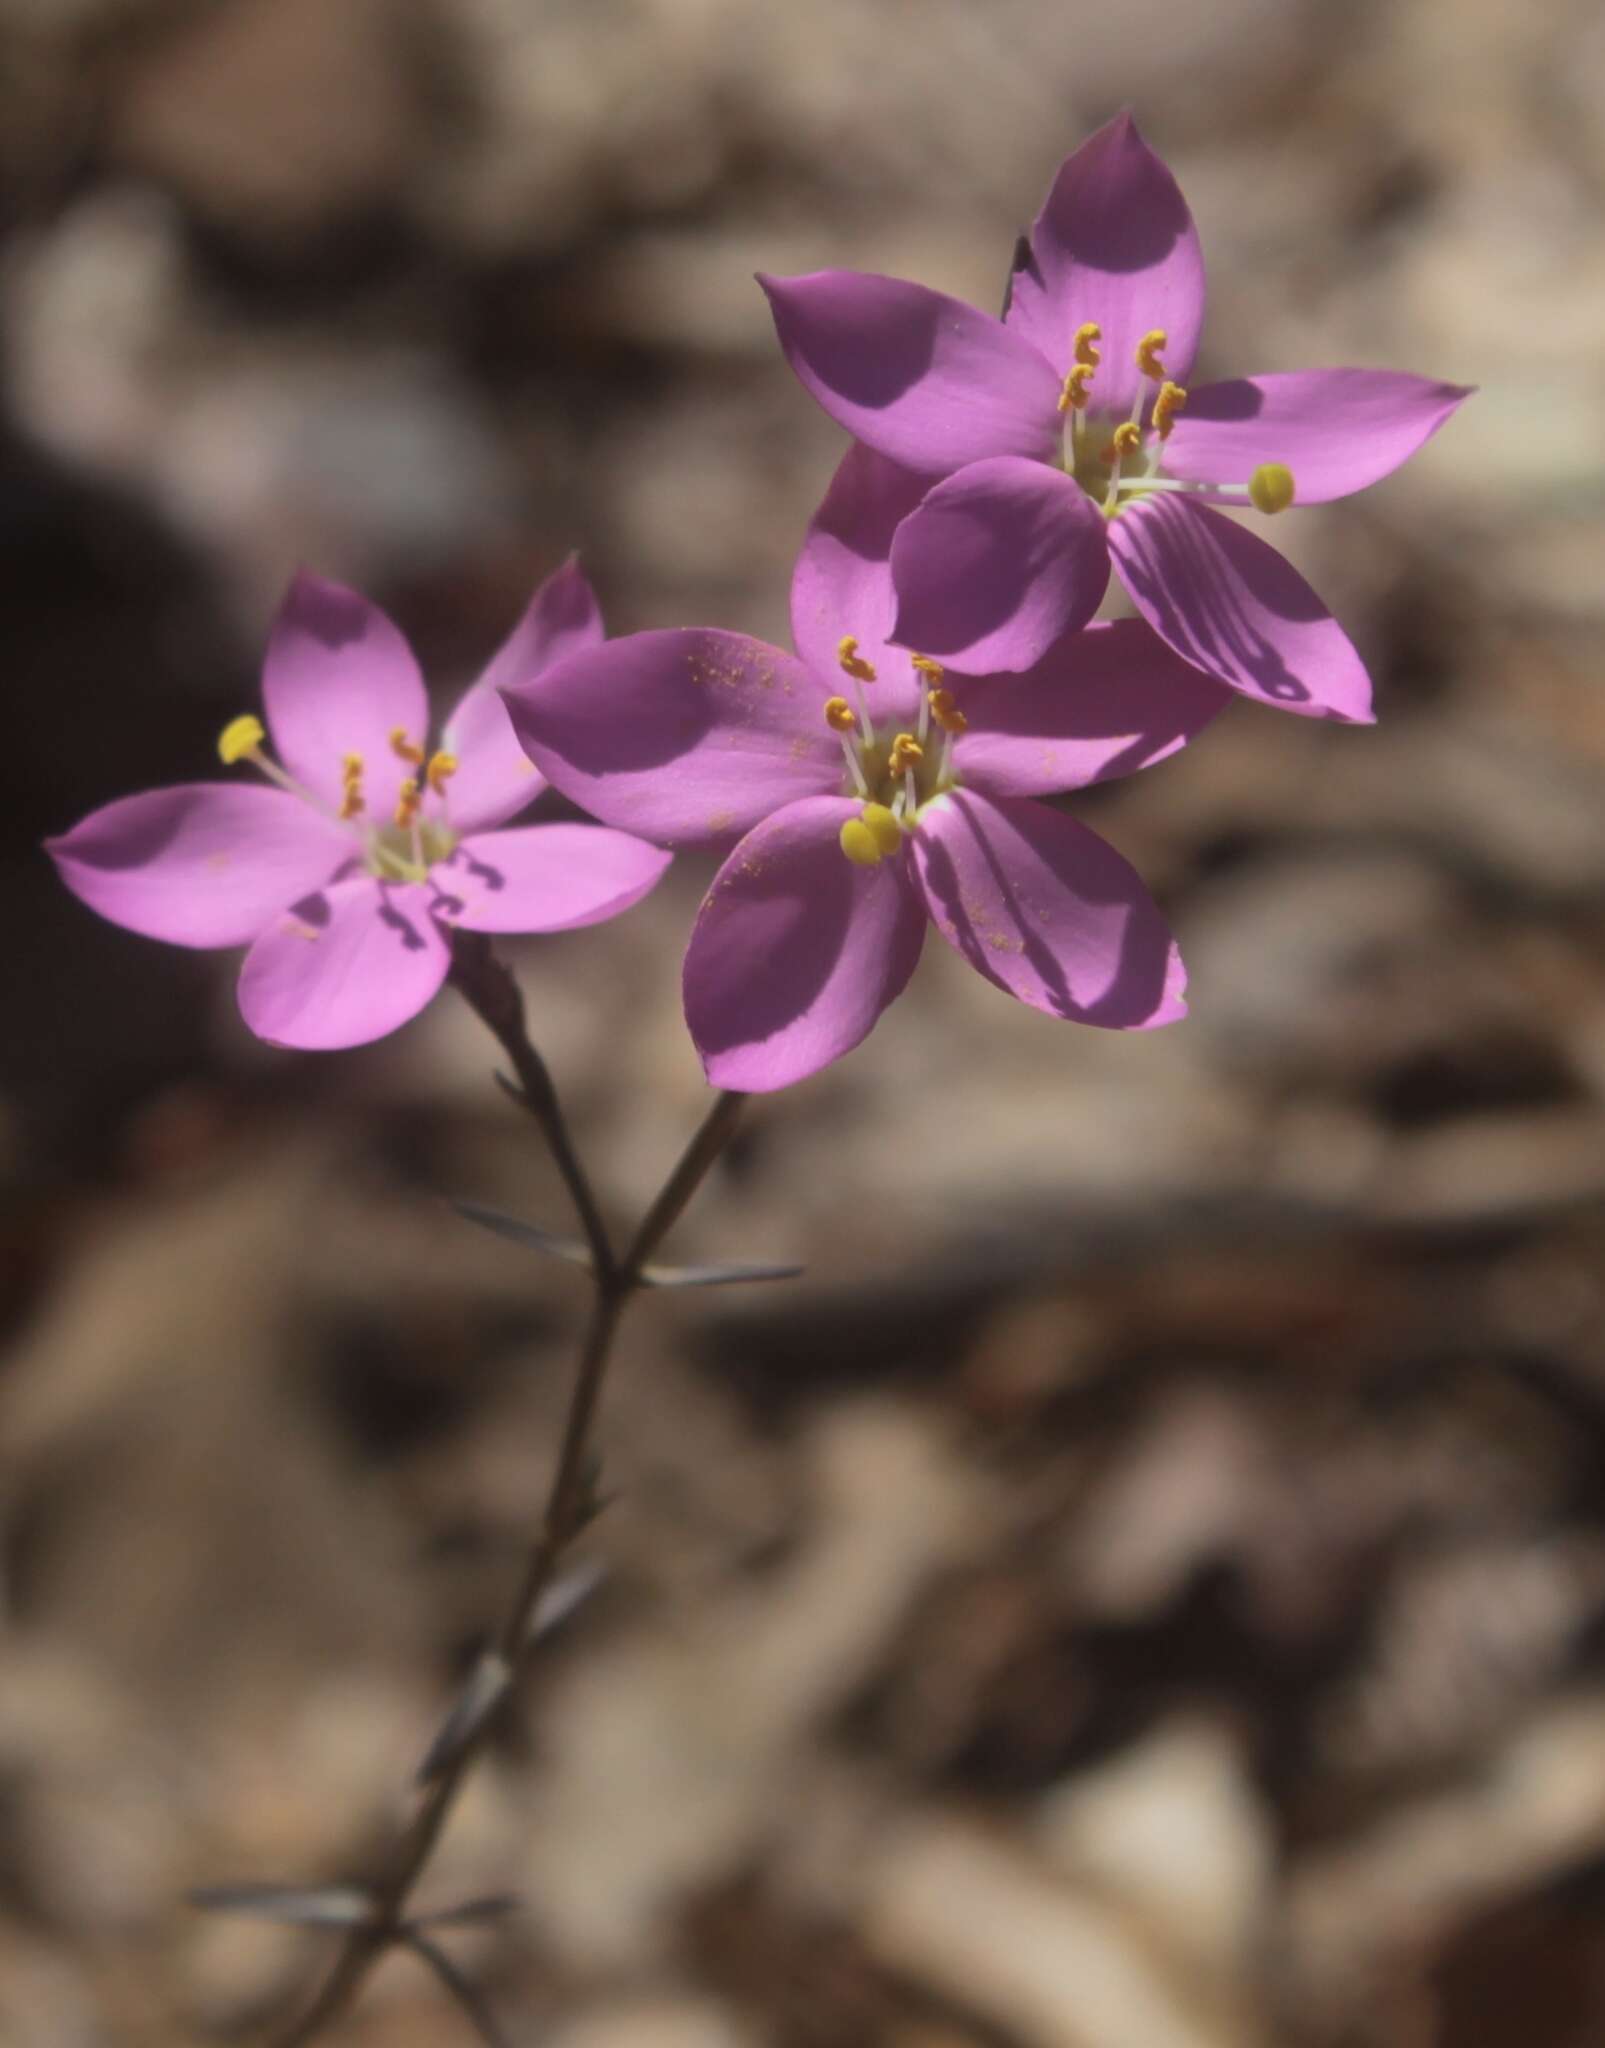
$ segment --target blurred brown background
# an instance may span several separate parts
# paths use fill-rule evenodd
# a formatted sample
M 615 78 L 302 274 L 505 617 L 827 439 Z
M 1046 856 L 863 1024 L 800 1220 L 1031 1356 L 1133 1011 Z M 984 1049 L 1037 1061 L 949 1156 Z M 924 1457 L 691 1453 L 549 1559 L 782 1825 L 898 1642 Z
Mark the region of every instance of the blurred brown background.
M 517 1888 L 525 1916 L 459 1944 L 519 2041 L 582 2048 L 1580 2048 L 1605 2036 L 1605 950 L 1600 629 L 1605 522 L 1605 16 L 1584 0 L 1215 0 L 1203 7 L 912 0 L 0 0 L 0 562 L 8 717 L 0 891 L 11 941 L 0 1095 L 0 2043 L 65 2048 L 239 2038 L 308 1980 L 318 1937 L 189 1913 L 188 1884 L 360 1870 L 462 1665 L 504 1599 L 548 1469 L 582 1289 L 452 1218 L 442 1194 L 479 1195 L 561 1227 L 562 1199 L 528 1132 L 488 1083 L 492 1049 L 452 999 L 371 1053 L 295 1059 L 255 1045 L 234 1017 L 231 959 L 168 951 L 102 925 L 56 885 L 36 841 L 126 790 L 209 772 L 219 725 L 252 702 L 264 622 L 297 559 L 368 588 L 410 630 L 443 694 L 462 686 L 542 575 L 577 545 L 617 630 L 695 620 L 783 636 L 789 562 L 841 442 L 781 365 L 751 272 L 842 264 L 905 274 L 996 305 L 1013 243 L 1063 153 L 1124 102 L 1177 170 L 1199 220 L 1213 283 L 1203 374 L 1354 361 L 1481 384 L 1481 395 L 1394 481 L 1277 527 L 1373 663 L 1383 723 L 1358 732 L 1237 708 L 1185 757 L 1084 803 L 1167 903 L 1192 965 L 1192 1020 L 1151 1038 L 1079 1033 L 1011 1006 L 932 941 L 914 991 L 850 1062 L 766 1104 L 677 1239 L 688 1255 L 798 1255 L 810 1276 L 790 1289 L 644 1302 L 627 1331 L 605 1429 L 612 1508 L 590 1540 L 609 1577 L 557 1642 L 532 1706 L 480 1776 L 425 1895 Z M 643 1201 L 705 1100 L 677 1010 L 677 957 L 706 869 L 686 859 L 650 906 L 603 930 L 517 949 L 538 1032 L 616 1214 Z M 465 2038 L 431 1982 L 397 1958 L 338 2039 L 401 2048 Z

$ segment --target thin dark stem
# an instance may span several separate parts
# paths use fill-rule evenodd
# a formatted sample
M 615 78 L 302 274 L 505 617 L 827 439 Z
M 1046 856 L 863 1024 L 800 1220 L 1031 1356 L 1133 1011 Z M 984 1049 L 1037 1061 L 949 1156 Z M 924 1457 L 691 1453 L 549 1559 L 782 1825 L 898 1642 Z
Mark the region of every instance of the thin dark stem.
M 568 1133 L 548 1071 L 526 1035 L 522 1000 L 510 974 L 477 935 L 457 934 L 451 978 L 500 1042 L 519 1079 L 523 1099 L 548 1139 L 591 1247 L 592 1301 L 547 1502 L 518 1587 L 497 1638 L 496 1649 L 516 1687 L 535 1649 L 534 1617 L 563 1555 L 594 1514 L 590 1446 L 597 1411 L 618 1325 L 647 1261 L 685 1209 L 735 1131 L 745 1097 L 727 1091 L 719 1096 L 651 1205 L 621 1258 L 615 1253 Z M 376 1961 L 398 1942 L 413 1948 L 462 1999 L 455 1965 L 403 1918 L 405 1908 L 498 1717 L 491 1713 L 474 1726 L 421 1788 L 417 1804 L 367 1891 L 373 1903 L 372 1917 L 352 1929 L 312 2005 L 275 2041 L 275 2048 L 304 2048 L 349 2007 Z M 488 2040 L 482 2013 L 462 2002 Z
M 523 997 L 511 972 L 495 955 L 483 934 L 459 931 L 453 935 L 452 963 L 448 978 L 498 1040 L 513 1067 L 518 1086 L 518 1099 L 539 1124 L 581 1224 L 599 1284 L 611 1280 L 616 1256 L 588 1177 L 574 1146 L 548 1068 L 528 1036 Z
M 400 1938 L 436 1975 L 459 2006 L 487 2048 L 511 2048 L 509 2037 L 504 2033 L 480 1991 L 444 1950 L 427 1936 L 414 1928 L 405 1932 Z
M 623 1274 L 630 1284 L 638 1280 L 641 1271 L 690 1202 L 704 1178 L 734 1134 L 746 1097 L 731 1090 L 720 1094 L 637 1229 L 623 1260 Z

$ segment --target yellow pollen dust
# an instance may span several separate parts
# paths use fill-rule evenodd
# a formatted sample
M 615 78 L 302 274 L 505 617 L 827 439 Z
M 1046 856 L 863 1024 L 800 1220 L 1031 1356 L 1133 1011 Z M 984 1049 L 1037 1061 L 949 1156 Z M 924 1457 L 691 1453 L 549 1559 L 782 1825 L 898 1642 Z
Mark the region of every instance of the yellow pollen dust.
M 838 695 L 828 699 L 824 707 L 824 717 L 827 724 L 835 731 L 845 734 L 854 731 L 857 723 L 856 714 L 846 698 Z
M 839 834 L 839 844 L 845 856 L 857 866 L 876 867 L 886 856 L 899 850 L 903 837 L 902 827 L 890 809 L 878 803 L 866 803 L 858 816 L 844 821 Z
M 400 759 L 413 765 L 422 765 L 425 758 L 423 749 L 408 738 L 405 728 L 398 726 L 389 733 L 389 742 L 393 752 Z
M 408 777 L 401 783 L 394 818 L 396 826 L 403 829 L 410 827 L 417 816 L 420 805 L 420 789 L 416 778 Z
M 1089 368 L 1095 368 L 1101 360 L 1101 352 L 1094 346 L 1102 337 L 1100 326 L 1094 322 L 1086 322 L 1079 326 L 1074 335 L 1073 349 L 1075 364 Z
M 1262 513 L 1273 514 L 1286 509 L 1295 501 L 1295 481 L 1291 469 L 1280 463 L 1260 464 L 1250 476 L 1247 488 L 1251 503 Z
M 923 748 L 912 735 L 905 732 L 896 735 L 892 742 L 888 763 L 889 772 L 895 775 L 909 771 L 923 759 Z
M 1187 395 L 1185 388 L 1168 379 L 1163 382 L 1154 402 L 1152 417 L 1152 428 L 1161 440 L 1167 438 L 1174 424 L 1174 415 L 1186 407 Z
M 1058 402 L 1058 410 L 1062 413 L 1069 410 L 1084 410 L 1089 402 L 1087 388 L 1094 374 L 1094 364 L 1079 363 L 1067 374 Z
M 1145 376 L 1157 380 L 1163 380 L 1166 373 L 1158 352 L 1166 347 L 1168 336 L 1165 330 L 1154 329 L 1146 333 L 1138 344 L 1135 354 L 1136 365 Z
M 217 745 L 220 759 L 226 765 L 234 765 L 253 754 L 265 739 L 265 729 L 262 723 L 254 714 L 243 714 L 229 722 L 220 734 Z
M 956 735 L 961 734 L 968 729 L 968 719 L 958 705 L 952 692 L 944 688 L 935 688 L 928 694 L 932 719 L 946 732 Z
M 340 818 L 347 821 L 359 815 L 365 807 L 362 789 L 364 766 L 362 757 L 355 753 L 348 753 L 343 757 L 342 768 L 343 793 Z
M 849 634 L 840 639 L 837 652 L 839 665 L 847 675 L 862 682 L 873 682 L 878 678 L 874 666 L 857 654 L 858 642 L 856 636 Z
M 433 754 L 428 763 L 426 771 L 426 780 L 429 788 L 437 795 L 443 794 L 446 781 L 457 772 L 460 764 L 457 757 L 443 750 Z

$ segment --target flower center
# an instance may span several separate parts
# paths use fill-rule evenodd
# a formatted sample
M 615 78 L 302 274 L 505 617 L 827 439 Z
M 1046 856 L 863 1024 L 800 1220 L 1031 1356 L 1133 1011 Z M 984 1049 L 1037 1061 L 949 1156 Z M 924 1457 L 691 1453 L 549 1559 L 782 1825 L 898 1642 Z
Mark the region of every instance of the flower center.
M 862 799 L 860 815 L 845 822 L 839 837 L 843 853 L 857 865 L 874 866 L 900 850 L 905 834 L 916 829 L 922 810 L 958 781 L 953 762 L 953 742 L 969 723 L 946 684 L 942 665 L 921 654 L 909 657 L 921 694 L 914 729 L 877 729 L 865 687 L 877 681 L 877 670 L 859 655 L 857 637 L 847 634 L 838 644 L 838 663 L 853 685 L 858 708 L 845 696 L 831 696 L 824 708 L 825 721 L 840 737 L 847 772 L 842 793 Z
M 1295 485 L 1291 469 L 1276 461 L 1261 463 L 1242 484 L 1207 484 L 1163 474 L 1164 445 L 1188 399 L 1185 387 L 1167 377 L 1161 353 L 1168 341 L 1165 330 L 1149 330 L 1138 344 L 1134 357 L 1140 376 L 1129 417 L 1117 422 L 1094 410 L 1092 389 L 1101 360 L 1101 329 L 1089 321 L 1078 328 L 1073 338 L 1073 361 L 1059 398 L 1059 411 L 1069 417 L 1062 466 L 1111 521 L 1140 496 L 1159 489 L 1204 496 L 1209 502 L 1250 505 L 1268 515 L 1285 509 L 1294 501 Z
M 402 779 L 391 819 L 381 822 L 370 818 L 364 790 L 364 756 L 352 751 L 341 756 L 341 802 L 336 810 L 289 774 L 265 752 L 265 728 L 254 714 L 245 714 L 230 721 L 218 738 L 218 753 L 225 766 L 247 760 L 269 780 L 331 821 L 348 827 L 366 871 L 379 880 L 418 882 L 424 880 L 432 866 L 450 857 L 458 842 L 447 816 L 446 785 L 459 766 L 456 757 L 442 750 L 429 755 L 399 727 L 389 734 L 389 745 L 398 759 L 421 772 Z

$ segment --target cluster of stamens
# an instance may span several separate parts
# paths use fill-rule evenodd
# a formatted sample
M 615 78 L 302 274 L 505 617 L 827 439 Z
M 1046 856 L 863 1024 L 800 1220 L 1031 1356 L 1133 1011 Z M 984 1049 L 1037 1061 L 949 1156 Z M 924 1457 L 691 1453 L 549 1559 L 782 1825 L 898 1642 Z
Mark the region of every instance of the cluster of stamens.
M 266 728 L 254 714 L 243 714 L 229 722 L 217 740 L 220 759 L 230 767 L 248 761 L 274 784 L 339 822 L 357 825 L 370 871 L 394 879 L 420 879 L 434 861 L 449 852 L 455 840 L 442 819 L 425 821 L 421 815 L 426 791 L 443 800 L 447 782 L 460 766 L 456 757 L 441 749 L 428 756 L 399 726 L 389 734 L 390 747 L 398 759 L 423 773 L 406 776 L 399 786 L 393 818 L 394 830 L 407 835 L 403 850 L 367 818 L 364 790 L 365 761 L 361 754 L 349 751 L 341 757 L 341 798 L 335 810 L 291 776 L 265 752 Z
M 1247 503 L 1266 514 L 1282 511 L 1294 501 L 1294 478 L 1288 466 L 1274 462 L 1260 464 L 1242 485 L 1209 485 L 1160 475 L 1163 447 L 1188 399 L 1186 389 L 1167 375 L 1162 355 L 1169 338 L 1164 330 L 1149 330 L 1136 346 L 1135 362 L 1142 376 L 1129 417 L 1114 428 L 1105 445 L 1098 449 L 1088 416 L 1095 374 L 1101 362 L 1101 328 L 1088 321 L 1074 331 L 1072 365 L 1065 378 L 1058 403 L 1060 412 L 1070 414 L 1069 469 L 1101 506 L 1106 518 L 1114 519 L 1134 493 L 1163 489 L 1206 495 L 1214 502 Z M 1144 467 L 1134 473 L 1128 466 L 1140 460 Z M 1149 391 L 1158 386 L 1149 405 Z
M 906 834 L 915 828 L 921 807 L 953 782 L 952 745 L 969 723 L 945 681 L 943 666 L 929 657 L 915 653 L 910 660 L 922 692 L 915 731 L 900 730 L 884 738 L 878 734 L 864 687 L 877 681 L 876 667 L 859 654 L 857 637 L 847 634 L 838 642 L 837 663 L 855 687 L 856 706 L 844 695 L 831 696 L 824 708 L 825 722 L 840 736 L 851 792 L 863 801 L 861 811 L 841 827 L 841 851 L 856 865 L 872 867 L 900 850 Z M 942 736 L 939 744 L 932 739 L 933 725 Z

